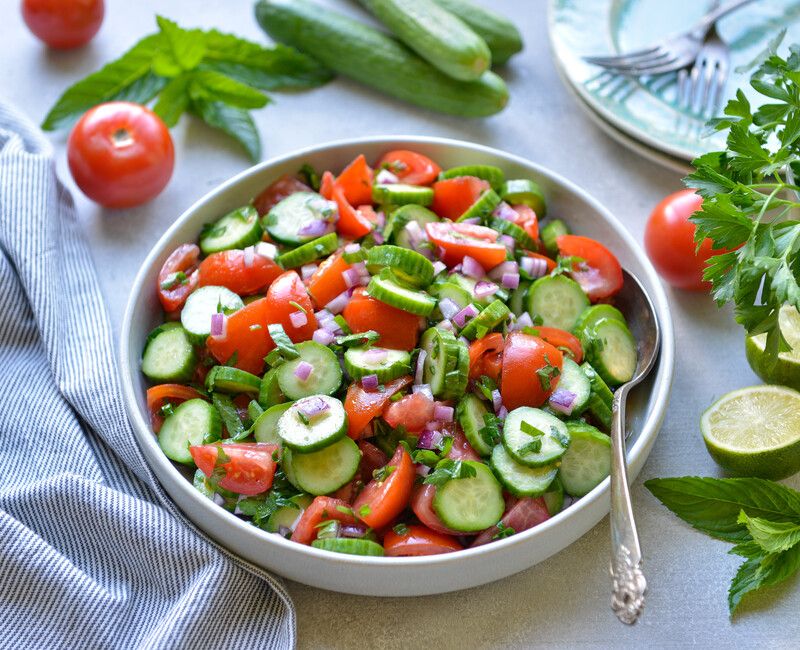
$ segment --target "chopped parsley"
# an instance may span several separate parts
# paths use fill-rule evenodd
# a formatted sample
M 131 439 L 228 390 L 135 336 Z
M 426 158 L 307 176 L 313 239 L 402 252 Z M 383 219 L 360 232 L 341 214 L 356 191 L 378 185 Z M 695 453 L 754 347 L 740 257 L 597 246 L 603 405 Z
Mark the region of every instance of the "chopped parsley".
M 284 361 L 298 358 L 300 355 L 290 338 L 289 338 L 281 324 L 269 324 L 268 329 L 269 335 L 276 346 L 275 350 L 269 353 L 265 359 L 269 365 L 274 366 Z
M 160 288 L 164 290 L 170 290 L 179 285 L 184 285 L 188 283 L 188 278 L 184 272 L 178 271 L 179 272 L 174 272 L 168 275 L 166 279 L 160 284 Z
M 304 313 L 302 314 L 307 314 L 307 310 L 301 305 L 298 302 L 294 301 L 289 301 L 289 305 L 293 306 L 298 311 Z
M 392 529 L 394 533 L 400 536 L 404 536 L 409 533 L 409 529 L 407 525 L 403 523 L 400 523 L 395 525 Z
M 387 465 L 373 471 L 373 478 L 380 482 L 384 481 L 396 470 L 396 466 L 391 465 Z
M 511 536 L 516 533 L 515 528 L 507 526 L 501 521 L 496 524 L 498 532 L 492 536 L 492 540 L 503 539 Z
M 160 407 L 160 412 L 162 416 L 167 417 L 174 415 L 174 405 L 170 402 L 166 402 Z
M 481 437 L 488 445 L 493 447 L 500 440 L 502 420 L 492 413 L 488 412 L 483 415 L 484 426 L 479 429 L 478 432 Z
M 438 487 L 443 485 L 449 481 L 455 479 L 468 478 L 476 476 L 476 472 L 475 468 L 462 462 L 461 460 L 443 459 L 436 466 L 435 470 L 426 477 L 423 482 L 425 484 L 431 484 Z
M 546 352 L 544 356 L 546 365 L 535 372 L 539 378 L 540 384 L 544 391 L 549 391 L 552 387 L 552 380 L 560 375 L 560 370 L 551 363 Z
M 373 344 L 380 338 L 380 334 L 373 330 L 367 330 L 369 331 L 358 333 L 341 335 L 336 337 L 335 341 L 339 346 L 347 347 Z

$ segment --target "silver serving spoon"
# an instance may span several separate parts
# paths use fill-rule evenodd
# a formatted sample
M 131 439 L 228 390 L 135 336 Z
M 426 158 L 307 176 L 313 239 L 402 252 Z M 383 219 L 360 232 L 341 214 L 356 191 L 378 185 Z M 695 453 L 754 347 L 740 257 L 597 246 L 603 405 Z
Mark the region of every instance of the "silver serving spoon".
M 634 624 L 642 613 L 647 584 L 641 568 L 642 556 L 631 503 L 627 474 L 625 418 L 625 406 L 629 391 L 644 379 L 655 364 L 660 344 L 660 330 L 652 303 L 636 277 L 624 270 L 624 284 L 614 303 L 625 315 L 638 345 L 638 361 L 636 370 L 632 379 L 618 388 L 614 394 L 611 431 L 612 459 L 610 488 L 611 508 L 610 515 L 612 550 L 611 563 L 612 591 L 611 606 L 619 620 L 627 624 Z

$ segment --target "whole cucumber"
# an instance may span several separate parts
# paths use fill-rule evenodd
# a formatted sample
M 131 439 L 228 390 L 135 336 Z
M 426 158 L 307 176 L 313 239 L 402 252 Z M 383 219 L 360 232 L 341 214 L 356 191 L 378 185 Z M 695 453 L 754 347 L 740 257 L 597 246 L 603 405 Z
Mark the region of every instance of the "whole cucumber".
M 523 49 L 523 43 L 521 35 L 516 27 L 510 20 L 468 0 L 433 0 L 441 7 L 456 15 L 487 43 L 491 51 L 493 65 L 501 65 L 507 62 L 510 57 Z
M 333 70 L 402 100 L 436 111 L 464 117 L 481 117 L 494 114 L 503 109 L 508 100 L 508 90 L 503 80 L 488 70 L 477 80 L 469 82 L 455 80 L 428 64 L 400 43 L 378 30 L 307 0 L 260 0 L 256 5 L 256 17 L 263 30 L 276 41 L 293 46 L 316 59 Z
M 362 5 L 384 24 L 407 46 L 432 65 L 453 78 L 468 81 L 478 79 L 491 65 L 491 53 L 486 42 L 455 15 L 441 7 L 431 0 L 358 0 Z

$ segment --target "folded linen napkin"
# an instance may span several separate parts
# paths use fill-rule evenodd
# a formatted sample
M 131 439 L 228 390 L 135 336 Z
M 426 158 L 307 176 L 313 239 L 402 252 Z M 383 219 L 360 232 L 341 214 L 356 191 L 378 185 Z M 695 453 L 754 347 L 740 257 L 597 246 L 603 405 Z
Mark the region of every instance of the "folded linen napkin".
M 15 648 L 285 648 L 295 645 L 295 619 L 292 603 L 280 581 L 222 549 L 187 521 L 163 492 L 140 453 L 123 408 L 112 332 L 91 258 L 77 224 L 71 195 L 56 177 L 51 147 L 42 134 L 25 118 L 0 101 L 0 639 Z

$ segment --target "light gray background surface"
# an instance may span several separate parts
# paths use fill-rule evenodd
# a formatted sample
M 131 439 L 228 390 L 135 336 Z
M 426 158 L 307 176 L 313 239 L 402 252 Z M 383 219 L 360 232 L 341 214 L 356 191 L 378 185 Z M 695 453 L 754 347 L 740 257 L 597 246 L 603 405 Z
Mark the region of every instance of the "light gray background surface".
M 467 591 L 413 599 L 362 598 L 326 592 L 289 582 L 289 588 L 297 606 L 300 647 L 344 648 L 440 647 L 445 648 L 555 646 L 756 647 L 798 647 L 800 591 L 796 580 L 750 598 L 733 624 L 728 620 L 726 595 L 739 559 L 726 555 L 728 546 L 693 531 L 670 514 L 642 487 L 642 480 L 657 476 L 718 475 L 718 469 L 705 451 L 698 429 L 699 414 L 717 397 L 730 389 L 758 383 L 744 359 L 742 333 L 727 310 L 718 311 L 708 296 L 669 291 L 677 340 L 677 364 L 670 411 L 648 462 L 632 490 L 650 588 L 645 615 L 634 629 L 617 623 L 609 609 L 607 563 L 609 532 L 607 519 L 574 544 L 542 564 L 503 581 Z M 357 136 L 388 134 L 434 135 L 464 139 L 503 149 L 547 166 L 582 186 L 612 210 L 641 242 L 646 217 L 662 196 L 681 187 L 679 176 L 626 151 L 598 130 L 584 115 L 560 83 L 548 47 L 545 0 L 494 0 L 490 4 L 515 19 L 524 36 L 527 49 L 503 71 L 513 98 L 503 114 L 478 122 L 433 114 L 395 102 L 343 79 L 310 93 L 274 95 L 274 103 L 255 114 L 263 136 L 264 159 L 321 142 Z M 160 12 L 186 26 L 214 27 L 258 40 L 264 39 L 253 18 L 251 2 L 243 0 L 136 0 L 108 0 L 106 19 L 100 33 L 86 49 L 67 53 L 49 52 L 25 30 L 15 0 L 2 0 L 4 26 L 0 30 L 0 93 L 38 122 L 67 85 L 91 72 L 155 28 L 154 13 Z M 90 242 L 115 327 L 119 322 L 131 283 L 141 261 L 165 228 L 187 207 L 220 182 L 249 165 L 234 143 L 186 116 L 173 132 L 177 161 L 174 177 L 165 191 L 148 205 L 127 211 L 105 212 L 84 198 L 69 179 L 64 157 L 65 132 L 52 135 L 63 179 L 74 189 L 83 228 Z M 349 11 L 357 11 L 345 0 L 327 0 Z

